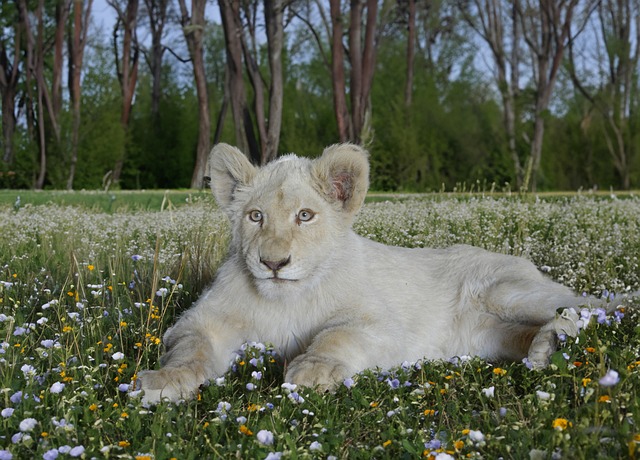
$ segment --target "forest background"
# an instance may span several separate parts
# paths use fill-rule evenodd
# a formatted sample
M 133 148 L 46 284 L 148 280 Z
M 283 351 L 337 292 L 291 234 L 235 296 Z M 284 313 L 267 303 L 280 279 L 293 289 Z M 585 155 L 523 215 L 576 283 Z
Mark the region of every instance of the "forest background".
M 326 145 L 341 141 L 362 142 L 371 152 L 373 190 L 422 191 L 463 189 L 525 190 L 630 189 L 640 181 L 640 119 L 639 114 L 640 0 L 282 0 L 265 1 L 133 0 L 9 0 L 0 4 L 0 86 L 2 105 L 0 188 L 121 189 L 202 187 L 207 153 L 213 144 L 222 141 L 237 145 L 258 165 L 286 152 L 316 157 Z M 106 13 L 113 21 L 100 21 Z

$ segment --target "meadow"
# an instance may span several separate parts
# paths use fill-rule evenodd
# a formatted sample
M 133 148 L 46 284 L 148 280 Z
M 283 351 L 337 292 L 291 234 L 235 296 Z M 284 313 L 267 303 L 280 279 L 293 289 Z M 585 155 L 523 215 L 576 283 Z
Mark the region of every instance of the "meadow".
M 508 458 L 635 458 L 640 450 L 640 336 L 638 300 L 613 313 L 581 311 L 583 326 L 578 338 L 563 337 L 546 370 L 531 370 L 523 363 L 490 362 L 465 356 L 434 362 L 399 363 L 396 369 L 367 371 L 346 380 L 334 393 L 320 394 L 284 383 L 282 362 L 269 344 L 248 343 L 227 374 L 210 382 L 193 401 L 144 407 L 134 386 L 138 370 L 157 367 L 165 329 L 198 297 L 225 256 L 229 237 L 228 222 L 209 197 L 187 194 L 161 200 L 135 197 L 140 204 L 115 208 L 93 202 L 44 200 L 37 204 L 11 198 L 0 204 L 0 459 L 55 458 L 195 459 L 210 458 L 278 459 L 313 458 Z M 367 203 L 354 224 L 358 233 L 385 243 L 413 247 L 441 247 L 463 242 L 528 258 L 551 277 L 581 293 L 608 297 L 640 289 L 640 198 L 578 194 L 565 197 L 450 195 L 439 194 Z

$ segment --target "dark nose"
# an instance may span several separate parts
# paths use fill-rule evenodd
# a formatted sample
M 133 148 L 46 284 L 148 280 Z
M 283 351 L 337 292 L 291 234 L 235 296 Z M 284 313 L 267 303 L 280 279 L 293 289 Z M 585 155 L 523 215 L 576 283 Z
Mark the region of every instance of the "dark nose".
M 265 265 L 275 273 L 283 267 L 290 263 L 291 256 L 287 258 L 279 261 L 273 261 L 265 260 L 261 258 L 260 262 Z

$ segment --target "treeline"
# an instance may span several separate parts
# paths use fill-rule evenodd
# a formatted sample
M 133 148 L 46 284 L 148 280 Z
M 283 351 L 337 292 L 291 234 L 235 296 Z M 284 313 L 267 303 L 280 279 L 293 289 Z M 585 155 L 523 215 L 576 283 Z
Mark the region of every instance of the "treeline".
M 344 141 L 361 142 L 371 150 L 372 188 L 379 190 L 524 189 L 633 188 L 640 178 L 639 66 L 640 62 L 640 0 L 263 0 L 218 0 L 106 0 L 105 8 L 116 19 L 100 30 L 94 0 L 8 0 L 0 5 L 0 87 L 2 102 L 0 188 L 169 188 L 202 186 L 207 154 L 213 144 L 223 141 L 237 145 L 258 165 L 287 152 L 315 156 L 328 144 Z

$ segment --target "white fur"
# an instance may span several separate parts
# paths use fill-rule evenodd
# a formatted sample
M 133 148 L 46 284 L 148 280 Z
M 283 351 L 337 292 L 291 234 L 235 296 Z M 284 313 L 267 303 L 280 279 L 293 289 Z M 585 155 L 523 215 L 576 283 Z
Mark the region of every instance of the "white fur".
M 174 400 L 191 397 L 205 380 L 222 375 L 243 343 L 253 341 L 272 343 L 287 360 L 286 381 L 311 387 L 329 388 L 362 370 L 375 367 L 388 368 L 403 362 L 474 354 L 489 359 L 520 360 L 527 356 L 537 366 L 544 366 L 554 349 L 557 331 L 573 332 L 565 317 L 556 316 L 557 309 L 599 302 L 574 295 L 569 289 L 546 278 L 527 260 L 461 245 L 445 249 L 408 249 L 382 245 L 356 235 L 351 229 L 352 220 L 363 202 L 368 185 L 368 159 L 365 150 L 349 144 L 330 146 L 317 161 L 290 156 L 259 169 L 252 166 L 239 150 L 219 143 L 209 155 L 213 194 L 232 222 L 232 245 L 229 257 L 219 270 L 216 281 L 164 336 L 166 350 L 160 370 L 140 373 L 145 401 L 154 403 L 164 397 Z M 300 221 L 301 209 L 316 213 L 312 220 Z M 264 261 L 275 263 L 289 261 L 275 272 Z M 256 222 L 251 219 L 252 211 L 260 211 L 263 220 Z

